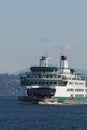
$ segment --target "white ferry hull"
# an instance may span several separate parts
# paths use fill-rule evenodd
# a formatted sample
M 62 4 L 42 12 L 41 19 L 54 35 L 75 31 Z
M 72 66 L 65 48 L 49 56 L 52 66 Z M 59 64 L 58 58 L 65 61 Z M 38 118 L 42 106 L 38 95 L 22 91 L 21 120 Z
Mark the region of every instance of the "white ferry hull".
M 68 66 L 68 60 L 66 56 L 62 55 L 60 58 L 60 67 L 54 66 L 49 67 L 48 64 L 48 56 L 46 55 L 44 56 L 42 56 L 40 60 L 40 64 L 39 66 L 31 67 L 29 73 L 26 73 L 21 76 L 20 77 L 20 89 L 19 100 L 30 102 L 34 102 L 38 103 L 38 102 L 46 104 L 57 104 L 61 102 L 66 103 L 71 103 L 72 100 L 72 103 L 80 103 L 84 101 L 87 97 L 87 93 L 86 80 L 85 75 L 76 73 L 74 69 L 70 69 Z M 52 103 L 51 100 L 49 103 L 48 99 L 52 99 Z M 57 100 L 57 102 L 54 101 Z M 45 100 L 46 99 L 48 100 Z
M 77 86 L 71 86 L 73 87 L 69 86 L 65 86 L 67 87 L 63 86 L 64 87 L 59 86 L 57 86 L 53 87 L 54 89 L 55 87 L 55 92 L 53 96 L 52 96 L 49 98 L 55 100 L 56 99 L 60 101 L 67 101 L 72 100 L 70 96 L 73 95 L 73 100 L 75 100 L 84 101 L 87 97 L 87 89 L 84 85 L 84 91 L 78 93 L 80 94 L 77 93 L 79 92 L 75 91 L 77 88 Z M 37 87 L 33 86 L 25 86 L 27 87 L 23 86 L 22 88 L 21 86 L 21 91 L 19 92 L 21 92 L 18 98 L 19 98 L 19 100 L 27 102 L 33 102 L 38 103 L 39 102 L 43 104 L 56 104 L 57 103 L 58 105 L 59 102 L 43 102 L 42 99 L 44 99 L 39 97 L 37 98 L 36 99 L 34 95 L 33 97 L 35 98 L 30 98 L 30 94 L 29 96 L 28 91 L 35 88 L 36 90 L 37 88 L 37 94 L 40 87 L 41 90 L 43 88 L 40 86 L 35 86 Z M 78 89 L 79 90 L 81 90 L 79 89 L 83 90 L 83 87 L 79 86 Z M 73 92 L 68 91 L 68 90 L 72 90 L 74 88 Z M 82 96 L 78 96 L 80 95 L 84 95 Z M 49 97 L 44 97 L 47 98 Z M 51 87 L 52 89 L 52 85 Z

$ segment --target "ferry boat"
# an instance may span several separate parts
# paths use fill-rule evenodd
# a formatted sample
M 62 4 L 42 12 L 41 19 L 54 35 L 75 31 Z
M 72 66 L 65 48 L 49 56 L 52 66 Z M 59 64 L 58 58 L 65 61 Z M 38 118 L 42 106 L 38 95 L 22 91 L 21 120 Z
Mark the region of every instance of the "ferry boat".
M 68 63 L 68 59 L 66 56 L 62 55 L 60 57 L 60 63 L 59 67 L 57 66 L 49 66 L 48 61 L 48 57 L 49 56 L 45 55 L 41 57 L 40 62 L 38 66 L 31 66 L 31 67 L 28 72 L 26 72 L 20 75 L 20 92 L 18 98 L 22 101 L 26 101 L 31 103 L 52 104 L 59 104 L 63 103 L 67 104 L 68 103 L 80 103 L 84 102 L 87 97 L 86 77 L 84 74 L 82 74 L 76 73 L 75 69 L 73 69 L 69 68 Z

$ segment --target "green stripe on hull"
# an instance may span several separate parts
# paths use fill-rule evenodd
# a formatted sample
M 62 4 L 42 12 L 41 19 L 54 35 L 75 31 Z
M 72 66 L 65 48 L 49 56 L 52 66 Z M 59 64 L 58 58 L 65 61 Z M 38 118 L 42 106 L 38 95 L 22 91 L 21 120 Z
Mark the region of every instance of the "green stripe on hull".
M 54 97 L 56 96 L 52 97 L 52 99 L 56 99 L 63 100 L 70 100 L 70 97 Z M 87 97 L 73 97 L 73 100 L 83 100 L 87 99 Z
M 73 99 L 71 99 L 68 97 L 52 97 L 52 99 L 57 100 L 60 102 L 63 102 L 65 104 L 81 104 L 85 103 L 85 102 L 87 98 L 87 97 L 73 97 Z

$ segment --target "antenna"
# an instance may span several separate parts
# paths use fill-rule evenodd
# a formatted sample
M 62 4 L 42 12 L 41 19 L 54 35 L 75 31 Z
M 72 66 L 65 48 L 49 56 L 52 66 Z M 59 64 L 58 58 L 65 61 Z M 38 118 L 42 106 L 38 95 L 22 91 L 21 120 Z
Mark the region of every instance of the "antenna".
M 61 60 L 62 52 L 60 52 L 60 70 L 62 69 L 61 66 L 62 68 L 61 64 Z
M 45 50 L 45 56 L 47 59 L 49 54 L 47 50 Z

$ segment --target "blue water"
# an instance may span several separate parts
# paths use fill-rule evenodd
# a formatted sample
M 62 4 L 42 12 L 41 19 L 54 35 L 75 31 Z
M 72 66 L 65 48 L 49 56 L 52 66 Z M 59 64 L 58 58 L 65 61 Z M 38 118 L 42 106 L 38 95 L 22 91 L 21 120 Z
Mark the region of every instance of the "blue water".
M 59 106 L 55 105 L 39 105 L 33 104 L 35 105 L 24 104 L 18 103 L 20 102 L 16 99 L 18 98 L 0 98 L 0 130 L 87 130 L 87 105 L 68 105 L 64 106 L 64 105 Z

